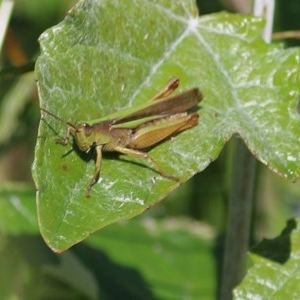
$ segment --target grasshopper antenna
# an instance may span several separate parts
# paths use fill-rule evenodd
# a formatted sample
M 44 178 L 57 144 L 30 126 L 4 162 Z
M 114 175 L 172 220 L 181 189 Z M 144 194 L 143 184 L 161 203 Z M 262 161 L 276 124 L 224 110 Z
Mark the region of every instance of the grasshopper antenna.
M 57 120 L 61 121 L 63 123 L 73 128 L 74 130 L 76 126 L 71 123 L 64 120 L 59 117 L 58 116 L 43 108 L 40 108 L 40 110 L 46 113 L 51 116 Z

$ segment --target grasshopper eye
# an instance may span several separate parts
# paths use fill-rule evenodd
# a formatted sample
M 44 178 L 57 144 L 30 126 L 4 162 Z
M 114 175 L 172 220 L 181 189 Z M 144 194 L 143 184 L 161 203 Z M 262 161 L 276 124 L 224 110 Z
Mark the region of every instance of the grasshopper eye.
M 86 136 L 90 136 L 92 133 L 92 126 L 88 125 L 87 123 L 83 123 L 82 125 L 84 129 L 84 132 Z

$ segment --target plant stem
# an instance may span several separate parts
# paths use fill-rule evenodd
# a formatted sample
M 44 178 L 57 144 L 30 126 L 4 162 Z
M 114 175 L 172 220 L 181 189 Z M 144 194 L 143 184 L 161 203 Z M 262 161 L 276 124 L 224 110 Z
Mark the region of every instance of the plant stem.
M 235 139 L 234 160 L 232 176 L 231 191 L 229 210 L 228 222 L 226 235 L 221 288 L 220 299 L 225 300 L 232 299 L 232 293 L 233 289 L 242 279 L 245 273 L 246 267 L 246 258 L 249 242 L 251 219 L 251 215 L 253 204 L 253 191 L 255 175 L 256 163 L 255 159 L 240 139 Z M 253 10 L 255 16 L 264 16 L 266 20 L 263 37 L 266 42 L 271 42 L 273 25 L 275 0 L 255 0 Z
M 225 245 L 224 259 L 223 263 L 222 280 L 220 299 L 224 300 L 228 300 L 232 298 L 232 290 L 241 280 L 245 274 L 246 264 L 246 258 L 248 247 L 252 208 L 253 206 L 253 192 L 255 173 L 256 163 L 255 159 L 246 147 L 240 138 L 236 138 L 234 146 L 234 157 L 229 208 L 229 212 Z
M 270 42 L 271 41 L 273 28 L 274 17 L 275 1 L 273 0 L 255 0 L 254 3 L 253 12 L 255 16 L 264 17 L 266 20 L 266 22 L 263 36 L 266 42 Z

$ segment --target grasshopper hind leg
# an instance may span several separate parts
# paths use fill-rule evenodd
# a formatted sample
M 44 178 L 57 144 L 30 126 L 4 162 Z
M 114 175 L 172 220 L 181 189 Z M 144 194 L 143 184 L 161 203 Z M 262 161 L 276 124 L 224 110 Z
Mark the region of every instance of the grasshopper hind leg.
M 179 85 L 179 79 L 175 77 L 172 77 L 167 84 L 164 89 L 163 89 L 156 95 L 151 99 L 153 100 L 160 100 L 165 98 L 169 96 Z

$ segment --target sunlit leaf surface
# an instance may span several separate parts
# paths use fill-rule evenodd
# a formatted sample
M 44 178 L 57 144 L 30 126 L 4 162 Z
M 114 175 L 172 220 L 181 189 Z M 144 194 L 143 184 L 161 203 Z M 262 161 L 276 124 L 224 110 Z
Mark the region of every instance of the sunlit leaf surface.
M 173 75 L 181 79 L 180 91 L 199 86 L 205 97 L 199 106 L 200 121 L 199 125 L 153 148 L 150 153 L 168 173 L 178 176 L 184 182 L 196 173 L 202 171 L 213 160 L 217 158 L 223 147 L 233 134 L 239 133 L 253 154 L 261 161 L 277 172 L 293 180 L 298 178 L 300 173 L 299 118 L 296 108 L 299 95 L 299 49 L 284 50 L 280 45 L 267 45 L 261 38 L 263 21 L 252 17 L 221 13 L 198 18 L 194 1 L 104 1 L 86 0 L 78 3 L 61 23 L 45 32 L 40 39 L 42 53 L 37 62 L 36 69 L 41 106 L 69 122 L 89 121 L 146 101 L 158 92 Z M 163 198 L 180 183 L 160 177 L 146 161 L 116 155 L 104 155 L 100 180 L 93 188 L 91 198 L 85 198 L 85 188 L 95 168 L 93 152 L 87 155 L 78 152 L 73 145 L 63 146 L 56 144 L 55 140 L 65 135 L 66 125 L 50 116 L 45 116 L 40 125 L 33 174 L 37 187 L 39 225 L 44 239 L 54 251 L 61 251 L 82 240 L 95 231 L 120 219 L 127 219 L 139 214 Z

